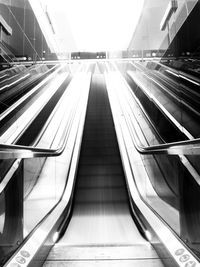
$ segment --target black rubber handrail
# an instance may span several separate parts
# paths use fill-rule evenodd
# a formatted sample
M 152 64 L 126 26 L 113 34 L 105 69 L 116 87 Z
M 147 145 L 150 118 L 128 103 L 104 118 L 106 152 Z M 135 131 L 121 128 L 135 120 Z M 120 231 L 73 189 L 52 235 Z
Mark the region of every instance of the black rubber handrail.
M 192 140 L 183 141 L 168 143 L 157 145 L 149 146 L 145 146 L 139 145 L 134 133 L 133 139 L 135 148 L 139 153 L 144 155 L 155 154 L 181 155 L 200 155 L 200 138 Z M 63 150 L 64 151 L 67 139 L 67 133 L 63 140 L 61 146 L 55 149 L 41 148 L 28 146 L 14 145 L 0 144 L 0 159 L 21 159 L 25 158 L 46 157 L 56 157 L 62 154 Z

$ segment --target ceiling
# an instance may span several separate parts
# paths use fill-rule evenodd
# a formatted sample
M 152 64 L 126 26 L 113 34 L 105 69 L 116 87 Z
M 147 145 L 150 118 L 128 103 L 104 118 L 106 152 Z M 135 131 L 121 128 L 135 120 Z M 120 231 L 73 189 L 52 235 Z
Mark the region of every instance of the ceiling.
M 140 16 L 143 5 L 143 0 L 83 0 L 38 0 L 44 11 L 48 13 L 53 29 L 53 34 L 61 53 L 72 51 L 110 51 L 125 50 L 127 49 L 137 23 Z M 35 2 L 37 0 L 31 0 Z

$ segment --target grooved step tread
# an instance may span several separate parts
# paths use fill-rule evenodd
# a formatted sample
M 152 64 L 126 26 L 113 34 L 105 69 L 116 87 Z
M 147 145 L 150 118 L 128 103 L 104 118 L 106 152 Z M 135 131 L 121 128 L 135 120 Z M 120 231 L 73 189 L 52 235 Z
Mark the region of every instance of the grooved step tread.
M 127 194 L 124 188 L 125 187 L 118 187 L 112 188 L 114 187 L 109 188 L 107 187 L 101 188 L 95 187 L 97 188 L 78 188 L 77 191 L 75 195 L 75 200 L 77 203 L 80 202 L 82 203 L 87 202 L 115 202 L 117 201 L 118 202 L 127 200 Z
M 115 147 L 115 140 L 111 140 L 113 139 L 109 140 L 105 139 L 102 143 L 102 145 L 99 141 L 101 140 L 102 142 L 102 138 L 97 139 L 96 137 L 95 139 L 91 140 L 93 139 L 88 140 L 83 144 L 82 149 L 86 148 L 87 147 L 94 147 L 98 148 L 101 147 L 103 149 L 107 149 Z
M 65 260 L 66 258 L 69 260 L 116 260 L 121 259 L 125 260 L 130 259 L 143 259 L 148 258 L 155 259 L 159 257 L 152 246 L 145 244 L 137 244 L 133 245 L 129 244 L 125 245 L 110 245 L 100 246 L 96 245 L 88 246 L 69 246 L 56 244 L 53 248 L 48 256 L 48 260 Z
M 81 166 L 79 170 L 79 175 L 82 176 L 86 175 L 89 176 L 109 175 L 123 175 L 123 171 L 121 166 L 117 165 L 119 166 L 112 165 L 104 166 L 100 165 L 102 166 L 94 165 L 96 166 L 87 165 L 89 166 L 83 165 L 85 166 Z
M 82 261 L 81 260 L 77 261 L 55 261 L 57 262 L 51 261 L 46 261 L 44 265 L 42 266 L 47 267 L 123 267 L 149 267 L 159 267 L 163 266 L 163 265 L 160 259 L 146 259 L 142 260 L 96 260 L 90 261 L 86 260 Z M 170 260 L 168 260 L 169 262 L 170 265 Z
M 70 266 L 87 266 L 91 267 L 96 266 L 102 267 L 107 266 L 120 266 L 130 267 L 134 266 L 141 267 L 159 267 L 164 266 L 152 247 L 144 244 L 137 244 L 135 245 L 123 245 L 115 246 L 111 245 L 101 246 L 63 246 L 58 245 L 53 248 L 49 256 L 47 261 L 45 262 L 44 267 L 59 266 L 57 267 Z M 166 258 L 165 261 L 169 261 L 171 260 Z
M 84 156 L 86 157 L 80 159 L 80 164 L 83 165 L 104 165 L 104 166 L 108 165 L 112 164 L 111 165 L 115 164 L 116 165 L 121 163 L 121 162 L 120 158 L 115 156 L 116 157 L 112 157 L 109 155 L 104 155 L 104 157 L 102 158 L 96 158 L 88 156 Z
M 93 157 L 94 156 L 99 153 L 103 155 L 110 154 L 114 154 L 118 153 L 118 148 L 115 146 L 106 146 L 108 147 L 101 145 L 103 146 L 97 145 L 99 146 L 86 146 L 88 147 L 84 146 L 82 148 L 83 150 L 81 151 L 84 151 L 84 154 L 89 154 L 93 153 Z
M 88 205 L 91 203 L 111 203 L 115 204 L 120 202 L 124 203 L 128 201 L 124 175 L 119 153 L 119 151 L 112 116 L 105 84 L 102 75 L 98 76 L 93 76 L 93 80 L 89 96 L 88 106 L 86 116 L 85 126 L 83 134 L 83 139 L 81 149 L 79 165 L 77 176 L 75 194 L 75 204 Z M 86 157 L 88 165 L 81 164 Z M 116 164 L 112 164 L 113 161 L 118 163 Z
M 78 186 L 78 188 L 87 187 L 93 187 L 97 186 L 102 187 L 115 187 L 124 186 L 124 182 L 125 183 L 121 178 L 121 175 L 115 175 L 115 176 L 113 180 L 113 176 L 107 175 L 101 175 L 97 176 L 81 176 L 77 182 Z

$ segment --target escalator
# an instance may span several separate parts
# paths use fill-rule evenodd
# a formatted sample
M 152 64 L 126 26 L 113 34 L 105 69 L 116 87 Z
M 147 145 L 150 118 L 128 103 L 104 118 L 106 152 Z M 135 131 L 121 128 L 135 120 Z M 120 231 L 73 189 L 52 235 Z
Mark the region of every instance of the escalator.
M 161 200 L 155 190 L 159 187 L 165 190 L 162 178 L 162 173 L 158 172 L 151 155 L 141 157 L 134 147 L 132 139 L 134 137 L 132 126 L 136 127 L 132 114 L 132 110 L 137 111 L 138 117 L 144 128 L 150 132 L 136 106 L 134 105 L 126 85 L 117 72 L 109 72 L 109 68 L 96 64 L 88 69 L 89 73 L 79 73 L 72 79 L 64 99 L 52 118 L 52 122 L 44 134 L 38 148 L 44 151 L 43 145 L 52 135 L 52 130 L 57 133 L 51 147 L 58 149 L 66 137 L 66 144 L 61 153 L 52 157 L 44 152 L 40 155 L 41 159 L 34 159 L 31 154 L 29 159 L 21 156 L 24 152 L 15 148 L 18 154 L 23 160 L 19 168 L 19 175 L 11 181 L 17 181 L 24 178 L 17 190 L 25 190 L 32 183 L 28 195 L 21 194 L 21 213 L 18 219 L 21 227 L 19 231 L 12 227 L 13 231 L 12 238 L 15 233 L 14 246 L 12 240 L 2 242 L 2 251 L 7 249 L 10 253 L 3 258 L 2 265 L 7 267 L 16 266 L 56 266 L 164 266 L 199 266 L 196 259 L 184 244 L 186 234 L 183 223 L 184 215 L 166 201 L 169 197 L 168 191 L 162 190 L 167 195 Z M 176 165 L 170 173 L 164 157 L 168 160 L 173 159 L 168 155 L 161 155 L 164 163 L 162 170 L 167 172 L 175 184 L 179 171 L 171 177 Z M 35 166 L 39 166 L 45 158 L 45 163 L 36 177 Z M 42 117 L 37 117 L 43 126 L 46 119 L 42 122 Z M 25 147 L 33 154 L 35 150 L 31 148 Z M 1 237 L 7 237 L 3 228 Z M 56 131 L 57 120 L 61 123 Z M 163 214 L 167 216 L 171 220 L 166 220 Z M 138 135 L 142 135 L 137 126 Z M 24 139 L 29 141 L 29 135 Z M 32 181 L 33 174 L 36 182 Z M 29 131 L 33 133 L 35 127 Z M 11 221 L 16 224 L 16 219 Z
M 44 265 L 45 266 L 93 266 L 92 264 L 97 263 L 97 266 L 135 266 L 163 266 L 162 262 L 151 245 L 141 235 L 135 224 L 131 214 L 127 189 L 114 126 L 103 74 L 94 74 L 92 80 L 89 96 L 88 105 L 79 161 L 75 185 L 72 216 L 66 231 L 60 240 L 52 249 Z

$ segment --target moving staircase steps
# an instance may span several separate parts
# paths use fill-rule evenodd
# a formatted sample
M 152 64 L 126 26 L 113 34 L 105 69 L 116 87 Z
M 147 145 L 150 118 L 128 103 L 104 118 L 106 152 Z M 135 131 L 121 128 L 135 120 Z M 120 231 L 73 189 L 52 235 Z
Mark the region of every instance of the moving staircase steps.
M 90 91 L 89 98 L 82 144 L 75 193 L 75 204 L 83 204 L 88 205 L 94 203 L 100 203 L 104 205 L 107 203 L 122 203 L 127 202 L 127 193 L 125 185 L 125 180 L 122 167 L 112 116 L 103 75 L 99 74 L 94 74 L 92 80 Z
M 112 175 L 100 175 L 98 176 L 97 177 L 96 175 L 95 180 L 93 176 L 86 176 L 80 177 L 79 181 L 78 182 L 78 188 L 84 188 L 104 187 L 112 187 Z M 124 184 L 122 180 L 121 179 L 121 175 L 115 175 L 115 187 L 124 186 Z M 86 183 L 89 186 L 87 187 L 86 187 Z

